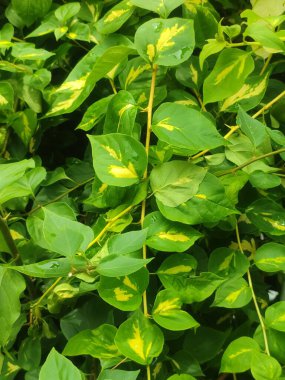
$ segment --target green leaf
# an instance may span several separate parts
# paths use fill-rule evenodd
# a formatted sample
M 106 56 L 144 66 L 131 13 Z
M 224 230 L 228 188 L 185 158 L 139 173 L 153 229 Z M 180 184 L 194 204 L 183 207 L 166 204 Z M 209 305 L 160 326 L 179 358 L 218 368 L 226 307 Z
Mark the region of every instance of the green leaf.
M 222 277 L 233 277 L 237 278 L 237 276 L 242 276 L 246 273 L 248 269 L 250 264 L 248 258 L 243 254 L 239 251 L 236 251 L 225 247 L 221 247 L 214 250 L 210 255 L 208 265 L 208 271 L 214 273 Z
M 226 46 L 226 41 L 223 40 L 209 39 L 207 44 L 204 45 L 201 52 L 199 56 L 199 60 L 201 69 L 203 69 L 205 60 L 210 56 L 214 54 L 218 53 L 223 50 Z
M 82 380 L 82 375 L 78 368 L 74 366 L 72 362 L 59 353 L 53 348 L 52 349 L 49 354 L 40 371 L 39 380 L 47 380 L 51 379 L 58 380 Z
M 107 256 L 101 260 L 95 270 L 101 275 L 108 277 L 114 277 L 125 276 L 134 273 L 140 269 L 153 259 L 142 259 L 125 255 L 119 256 L 115 254 Z
M 72 3 L 65 4 L 59 7 L 55 10 L 55 16 L 60 22 L 64 24 L 65 22 L 76 15 L 80 10 L 80 3 L 78 2 L 70 2 Z
M 102 182 L 110 185 L 122 187 L 129 186 L 138 183 L 143 176 L 146 169 L 147 161 L 146 153 L 143 145 L 139 142 L 130 136 L 116 133 L 100 136 L 89 136 L 92 149 L 93 161 L 94 168 L 97 175 Z
M 254 70 L 254 63 L 253 59 L 249 53 L 238 49 L 229 48 L 221 52 L 213 69 L 209 76 L 205 79 L 203 87 L 204 101 L 205 104 L 214 102 L 225 99 L 240 90 L 249 74 Z
M 104 324 L 93 330 L 84 330 L 73 336 L 67 343 L 63 351 L 63 355 L 69 356 L 88 355 L 92 356 L 94 358 L 107 359 L 115 357 L 120 355 L 119 351 L 114 343 L 114 340 L 117 330 L 113 325 Z
M 207 3 L 199 2 L 193 2 L 184 2 L 184 17 L 188 19 L 193 19 L 194 23 L 195 37 L 197 47 L 202 48 L 206 41 L 210 40 L 215 37 L 218 31 L 218 23 L 214 14 L 213 15 L 213 10 Z
M 117 133 L 115 132 L 126 134 L 132 136 L 136 118 L 137 112 L 137 108 L 135 100 L 130 92 L 124 91 L 126 90 L 121 90 L 114 96 L 108 104 L 105 121 L 103 129 L 105 134 L 112 133 Z
M 255 107 L 260 103 L 264 96 L 268 83 L 269 75 L 269 71 L 263 75 L 254 76 L 248 77 L 242 87 L 235 93 L 221 102 L 220 107 L 220 111 L 225 112 L 236 112 L 240 105 L 245 112 Z
M 231 342 L 225 351 L 222 357 L 220 372 L 239 373 L 244 372 L 251 368 L 251 361 L 254 354 L 255 353 L 260 351 L 259 345 L 252 338 L 246 337 L 241 337 Z
M 179 18 L 172 18 L 167 20 L 159 19 L 152 19 L 146 22 L 139 27 L 135 35 L 135 45 L 142 58 L 151 63 L 163 66 L 175 66 L 185 61 L 189 58 L 193 51 L 195 44 L 193 21 Z
M 275 330 L 281 331 L 285 332 L 285 301 L 280 301 L 270 306 L 266 309 L 265 316 L 265 321 L 267 326 Z
M 155 322 L 161 326 L 167 329 L 174 331 L 180 331 L 200 326 L 199 323 L 189 314 L 185 311 L 181 310 L 182 302 L 180 299 L 178 294 L 172 290 L 163 290 L 158 293 L 156 297 L 152 312 L 152 316 Z
M 263 232 L 268 233 L 274 236 L 281 236 L 285 234 L 285 211 L 282 206 L 269 199 L 259 199 L 251 204 L 246 211 L 246 215 L 250 220 L 259 230 Z
M 35 112 L 33 110 L 29 109 L 25 109 L 24 111 L 21 111 L 14 114 L 12 119 L 11 126 L 22 141 L 25 145 L 27 147 L 36 130 L 37 126 L 37 116 Z
M 282 14 L 285 10 L 285 8 L 283 0 L 277 0 L 272 3 L 270 1 L 266 0 L 251 0 L 252 8 L 253 11 L 260 16 L 264 17 L 273 16 L 277 16 L 282 15 Z
M 40 26 L 36 28 L 36 29 L 26 36 L 26 38 L 37 37 L 38 37 L 54 32 L 60 25 L 60 23 L 56 17 L 52 14 L 52 15 L 46 18 L 45 21 L 40 24 Z
M 255 265 L 261 270 L 266 272 L 270 272 L 285 271 L 285 249 L 284 245 L 273 242 L 264 244 L 258 248 L 254 257 Z
M 249 36 L 250 37 L 261 44 L 264 49 L 270 53 L 284 52 L 285 48 L 284 42 L 271 30 L 270 30 L 264 22 L 256 22 L 248 26 L 244 33 L 245 36 Z
M 196 379 L 192 376 L 188 374 L 182 374 L 178 375 L 177 374 L 173 375 L 166 380 L 194 380 Z
M 172 11 L 178 7 L 183 4 L 184 0 L 131 0 L 132 4 L 138 7 L 149 10 L 155 13 L 157 13 L 163 18 L 167 18 Z
M 65 277 L 78 271 L 87 270 L 87 263 L 85 258 L 79 257 L 75 257 L 71 260 L 66 258 L 52 259 L 41 261 L 33 264 L 13 266 L 11 265 L 6 265 L 7 268 L 20 272 L 31 277 L 48 278 L 52 278 Z
M 231 174 L 220 176 L 220 180 L 224 187 L 226 196 L 228 198 L 232 205 L 236 205 L 238 203 L 239 199 L 239 194 L 240 190 L 244 187 L 248 180 L 248 174 L 243 171 L 237 171 L 233 177 Z
M 250 140 L 251 139 L 244 134 L 233 136 L 229 138 L 230 144 L 226 148 L 225 153 L 226 159 L 235 164 L 236 165 L 241 165 L 256 156 L 271 152 L 272 150 L 269 139 L 265 138 L 262 145 L 256 148 Z M 264 158 L 256 161 L 248 165 L 242 169 L 245 173 L 250 173 L 257 170 L 261 170 L 264 172 L 271 172 L 277 170 L 269 165 L 272 163 L 272 159 L 268 158 Z M 262 131 L 259 132 L 262 133 Z
M 4 24 L 0 31 L 0 51 L 4 53 L 6 50 L 6 48 L 8 48 L 12 46 L 13 44 L 11 41 L 12 38 L 14 34 L 14 29 L 12 25 L 8 23 L 6 24 Z
M 147 235 L 147 229 L 136 231 L 132 231 L 125 233 L 112 236 L 108 241 L 108 251 L 110 254 L 123 255 L 131 253 L 141 249 L 146 241 Z
M 273 356 L 281 363 L 284 364 L 284 360 L 285 346 L 284 344 L 285 340 L 285 333 L 270 328 L 266 328 L 266 331 L 268 342 L 270 353 Z M 260 346 L 263 351 L 265 351 L 264 342 L 264 337 L 263 332 L 260 326 L 256 329 L 255 335 L 254 333 L 254 338 Z
M 207 169 L 195 165 L 190 162 L 180 161 L 174 160 L 155 167 L 150 174 L 150 184 L 153 192 L 157 200 L 161 201 L 164 205 L 172 207 L 178 206 L 184 202 L 186 202 L 196 194 L 200 184 L 206 175 Z
M 182 104 L 168 103 L 164 103 L 156 110 L 153 116 L 152 125 L 153 131 L 158 138 L 171 146 L 178 148 L 184 148 L 193 154 L 200 150 L 216 148 L 216 147 L 224 145 L 224 140 L 221 135 L 217 132 L 215 125 L 212 121 L 194 108 L 190 108 Z
M 213 306 L 228 308 L 240 308 L 248 304 L 252 297 L 252 293 L 249 287 L 247 282 L 243 278 L 239 278 L 233 277 L 235 278 L 230 279 L 225 282 L 217 289 L 214 301 Z
M 142 89 L 146 90 L 146 87 L 150 87 L 151 81 L 152 71 L 151 64 L 146 62 L 140 57 L 135 57 L 137 58 L 130 59 L 126 65 L 124 69 L 119 75 L 119 79 L 122 89 L 127 90 Z M 157 83 L 161 82 L 166 72 L 166 67 L 158 67 L 157 71 L 156 76 Z
M 14 102 L 14 92 L 13 88 L 9 82 L 3 82 L 5 81 L 1 82 L 0 83 L 0 111 L 7 110 L 11 111 L 13 110 Z
M 76 129 L 81 129 L 85 131 L 88 131 L 98 124 L 107 112 L 108 105 L 110 101 L 113 97 L 115 95 L 111 95 L 109 96 L 101 99 L 95 102 L 90 106 L 88 108 L 84 114 L 82 119 L 80 123 L 77 127 Z
M 96 23 L 96 27 L 99 33 L 106 34 L 112 33 L 120 29 L 123 24 L 130 18 L 134 10 L 134 6 L 133 6 L 131 1 L 123 0 L 116 5 L 107 12 L 102 19 L 101 19 Z
M 189 275 L 189 273 L 196 269 L 197 265 L 196 259 L 192 256 L 188 254 L 178 253 L 167 257 L 160 266 L 157 272 L 159 278 L 164 287 L 168 289 L 174 287 L 175 289 L 175 281 L 179 282 L 180 279 L 184 277 L 186 280 Z
M 164 338 L 161 330 L 138 310 L 138 311 L 120 325 L 115 338 L 115 342 L 120 352 L 127 357 L 136 362 L 143 365 L 149 365 L 155 357 L 159 356 L 163 348 Z
M 13 326 L 17 320 L 20 316 L 21 310 L 20 296 L 26 287 L 24 279 L 21 275 L 2 266 L 0 266 L 0 345 L 5 347 L 9 340 L 11 335 L 13 331 Z
M 110 47 L 102 51 L 102 46 L 95 46 L 80 60 L 70 73 L 62 85 L 51 93 L 51 97 L 50 102 L 51 108 L 45 116 L 48 117 L 71 112 L 78 108 L 89 95 L 98 80 L 102 78 L 119 63 L 125 59 L 133 50 L 126 46 L 116 46 Z
M 193 357 L 197 359 L 199 363 L 203 363 L 208 362 L 212 359 L 216 358 L 220 354 L 225 342 L 229 335 L 229 331 L 222 331 L 214 329 L 210 327 L 205 326 L 201 326 L 196 330 L 191 330 L 187 333 L 184 341 L 183 348 Z
M 100 296 L 104 301 L 117 308 L 124 311 L 133 311 L 137 309 L 140 305 L 142 301 L 142 294 L 147 289 L 149 277 L 148 272 L 145 268 L 141 268 L 140 270 L 127 276 L 119 277 L 108 277 L 100 276 L 100 281 L 99 285 L 98 292 Z
M 18 180 L 23 176 L 27 169 L 33 168 L 35 167 L 35 163 L 33 159 L 26 159 L 21 161 L 17 162 L 3 164 L 0 164 L 0 175 L 1 179 L 0 186 L 0 192 L 4 191 L 7 186 Z M 0 198 L 1 200 L 1 195 Z
M 164 217 L 170 220 L 192 225 L 196 224 L 217 222 L 229 215 L 237 213 L 225 195 L 225 190 L 222 184 L 217 177 L 209 173 L 207 173 L 200 185 L 196 194 L 188 201 L 176 207 L 172 207 L 166 206 L 161 202 L 157 200 L 157 204 L 160 211 Z
M 27 223 L 27 227 L 30 234 L 35 243 L 41 247 L 57 253 L 64 256 L 73 257 L 75 254 L 86 250 L 88 245 L 92 240 L 94 236 L 93 232 L 91 228 L 68 217 L 62 215 L 62 211 L 70 208 L 64 204 L 62 209 L 62 204 L 55 204 L 44 207 L 39 211 L 28 218 Z
M 113 369 L 109 370 L 105 370 L 99 374 L 98 380 L 123 380 L 121 379 L 128 380 L 136 380 L 140 372 L 140 370 L 136 371 L 128 371 Z
M 144 221 L 144 227 L 148 228 L 147 239 L 146 244 L 150 247 L 161 251 L 168 252 L 184 252 L 194 244 L 196 240 L 203 236 L 200 232 L 192 228 L 179 223 L 174 223 L 169 221 L 162 216 L 160 212 L 157 211 L 147 215 Z
M 237 117 L 237 123 L 240 127 L 240 128 L 243 132 L 250 140 L 255 148 L 261 147 L 268 138 L 268 136 L 266 132 L 265 125 L 249 116 L 242 108 L 239 108 L 238 114 Z
M 37 2 L 36 3 L 31 0 L 12 0 L 11 4 L 19 16 L 24 20 L 26 25 L 28 26 L 30 25 L 40 18 L 43 18 L 48 12 L 52 3 L 52 0 L 37 0 Z
M 24 81 L 26 85 L 38 90 L 42 90 L 50 83 L 51 79 L 51 73 L 49 70 L 42 68 L 44 69 L 40 69 L 34 72 L 33 75 L 26 76 L 24 77 Z
M 200 91 L 199 90 L 207 73 L 206 66 L 202 71 L 200 67 L 198 58 L 196 56 L 192 56 L 191 58 L 180 65 L 179 65 L 176 71 L 176 78 L 182 85 L 192 89 L 196 91 Z M 176 91 L 180 91 L 178 90 L 173 90 Z
M 194 302 L 200 302 L 206 299 L 211 296 L 216 289 L 224 282 L 223 278 L 213 273 L 207 272 L 203 272 L 198 276 L 190 276 L 190 278 L 177 277 L 172 279 L 169 287 L 179 292 L 182 302 L 185 303 L 190 304 Z
M 28 60 L 28 61 L 35 60 L 45 60 L 54 55 L 54 53 L 52 53 L 44 49 L 38 49 L 34 47 L 35 45 L 31 43 L 26 43 L 28 42 L 22 43 L 18 42 L 13 44 L 12 50 L 11 52 L 12 56 L 18 59 L 23 61 Z
M 266 173 L 258 170 L 253 172 L 249 175 L 249 180 L 252 186 L 256 188 L 263 189 L 269 189 L 274 188 L 282 184 L 281 178 L 274 174 Z
M 282 373 L 282 369 L 280 365 L 277 360 L 273 357 L 269 356 L 266 354 L 258 352 L 253 352 L 251 362 L 251 372 L 255 380 L 274 380 L 279 379 Z
M 85 24 L 80 22 L 76 22 L 70 27 L 68 33 L 65 35 L 72 40 L 76 40 L 90 42 L 90 30 L 89 26 Z
M 41 360 L 41 343 L 39 338 L 37 336 L 36 338 L 32 337 L 27 337 L 26 339 L 22 340 L 19 350 L 18 355 L 18 359 L 19 365 L 27 371 L 29 371 L 35 368 L 39 367 Z

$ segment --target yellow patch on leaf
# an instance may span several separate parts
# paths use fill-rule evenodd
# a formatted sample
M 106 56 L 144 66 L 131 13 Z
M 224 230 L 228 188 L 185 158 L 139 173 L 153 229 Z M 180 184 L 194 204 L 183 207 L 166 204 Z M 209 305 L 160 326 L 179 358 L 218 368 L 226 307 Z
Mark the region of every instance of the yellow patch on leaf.
M 101 145 L 102 148 L 109 153 L 111 157 L 119 161 L 121 161 L 121 157 L 120 153 L 118 154 L 114 149 L 109 146 L 105 145 Z
M 164 29 L 160 35 L 160 36 L 156 44 L 156 53 L 158 53 L 168 48 L 172 47 L 175 43 L 172 39 L 183 31 L 185 30 L 185 26 L 178 27 L 178 24 L 175 24 L 174 26 L 167 28 Z
M 137 284 L 132 283 L 128 276 L 125 276 L 123 282 L 124 285 L 134 290 L 135 291 L 139 290 L 138 289 L 136 285 Z
M 285 225 L 279 223 L 278 221 L 265 217 L 264 220 L 272 225 L 272 227 L 277 229 L 281 231 L 285 231 Z
M 265 90 L 267 82 L 268 77 L 269 73 L 268 75 L 264 77 L 264 79 L 254 86 L 250 86 L 249 84 L 244 84 L 240 90 L 230 97 L 225 100 L 222 105 L 221 110 L 222 111 L 223 111 L 227 109 L 234 104 L 241 100 L 248 99 L 259 95 Z
M 77 91 L 82 89 L 85 85 L 88 75 L 77 80 L 64 82 L 58 89 L 53 92 L 56 93 L 64 91 Z
M 128 167 L 123 167 L 115 165 L 110 165 L 108 170 L 111 175 L 117 178 L 126 178 L 133 179 L 138 178 L 138 176 L 132 163 L 129 163 Z
M 126 87 L 130 84 L 137 79 L 137 77 L 145 71 L 152 69 L 150 64 L 144 64 L 146 65 L 137 66 L 139 67 L 135 68 L 132 67 L 128 74 L 128 75 L 125 82 L 125 87 Z
M 152 62 L 155 56 L 155 46 L 152 44 L 148 44 L 147 47 L 147 56 L 148 56 L 150 61 Z
M 204 194 L 196 194 L 195 197 L 199 199 L 207 199 L 207 196 Z
M 243 286 L 243 287 L 229 294 L 225 299 L 225 301 L 229 302 L 230 303 L 234 303 L 240 295 L 246 288 L 246 286 Z
M 0 95 L 0 105 L 4 105 L 8 104 L 8 102 L 6 98 L 4 96 Z
M 215 85 L 217 85 L 227 77 L 233 70 L 237 64 L 235 61 L 234 63 L 227 67 L 223 70 L 216 76 Z
M 132 339 L 128 339 L 128 343 L 130 347 L 139 357 L 145 361 L 147 357 L 147 356 L 150 351 L 152 344 L 150 343 L 148 347 L 147 352 L 145 352 L 144 348 L 144 344 L 145 344 L 142 336 L 139 327 L 134 325 L 133 330 L 133 337 Z
M 132 104 L 128 104 L 126 105 L 120 109 L 118 113 L 120 118 L 121 116 L 122 118 L 122 116 L 126 110 L 127 110 L 134 107 L 134 105 Z
M 163 271 L 159 271 L 159 274 L 175 275 L 176 274 L 182 273 L 186 273 L 190 272 L 193 268 L 190 266 L 183 265 L 179 265 L 171 268 L 169 268 Z
M 180 301 L 178 297 L 177 298 L 169 299 L 165 301 L 159 303 L 155 310 L 153 310 L 153 314 L 167 315 L 170 310 L 174 310 L 180 308 Z
M 177 233 L 170 233 L 162 232 L 158 234 L 158 237 L 161 239 L 163 239 L 178 242 L 185 242 L 190 240 L 189 237 L 188 237 L 185 235 Z
M 116 300 L 118 301 L 125 302 L 130 300 L 133 296 L 133 294 L 127 292 L 127 291 L 120 288 L 115 288 L 114 291 Z
M 169 131 L 173 131 L 174 129 L 178 129 L 175 126 L 168 124 L 168 120 L 171 118 L 168 118 L 164 119 L 155 125 L 158 127 L 164 128 L 165 129 Z
M 229 355 L 229 359 L 234 359 L 239 356 L 247 352 L 249 352 L 253 350 L 249 348 L 245 348 L 243 349 L 242 349 L 239 351 L 233 354 Z
M 120 17 L 129 11 L 129 9 L 127 8 L 124 9 L 116 10 L 111 11 L 108 15 L 104 20 L 104 23 L 108 23 L 113 21 Z
M 98 191 L 99 193 L 103 193 L 108 187 L 108 184 L 104 183 L 103 182 Z

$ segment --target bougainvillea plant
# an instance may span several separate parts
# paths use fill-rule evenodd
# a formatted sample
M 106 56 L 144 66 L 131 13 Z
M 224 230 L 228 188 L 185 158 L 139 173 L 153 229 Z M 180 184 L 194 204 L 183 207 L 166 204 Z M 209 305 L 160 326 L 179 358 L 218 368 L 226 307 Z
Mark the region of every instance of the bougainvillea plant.
M 51 380 L 202 380 L 280 380 L 285 378 L 285 211 L 283 207 L 285 180 L 285 59 L 285 0 L 83 0 L 76 2 L 53 0 L 2 0 L 0 4 L 0 359 L 0 379 Z

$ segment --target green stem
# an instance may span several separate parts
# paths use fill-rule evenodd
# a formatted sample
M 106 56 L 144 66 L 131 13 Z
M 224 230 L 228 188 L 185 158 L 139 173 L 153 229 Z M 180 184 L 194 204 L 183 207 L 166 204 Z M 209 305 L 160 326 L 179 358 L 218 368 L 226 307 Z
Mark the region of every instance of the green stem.
M 272 156 L 285 152 L 285 148 L 281 148 L 281 149 L 264 154 L 253 158 L 236 167 L 232 169 L 227 170 L 219 174 L 216 175 L 219 176 L 223 176 L 228 174 L 232 174 L 239 170 L 240 170 L 249 165 L 259 160 Z
M 40 306 L 42 302 L 45 298 L 56 286 L 63 278 L 64 277 L 58 277 L 53 283 L 42 295 L 31 307 L 32 309 L 36 308 Z
M 259 75 L 262 76 L 268 67 L 269 64 L 273 56 L 273 54 L 270 54 L 267 58 L 262 68 L 262 70 L 261 70 Z
M 28 212 L 23 215 L 29 215 L 33 213 L 41 208 L 46 206 L 57 201 L 61 199 L 70 193 L 77 189 L 94 180 L 94 177 L 91 177 L 85 181 L 81 183 L 80 183 L 72 188 L 69 189 L 65 192 L 61 194 L 55 198 L 45 203 L 39 205 L 34 208 Z
M 263 335 L 265 349 L 266 355 L 270 356 L 269 346 L 268 341 L 268 339 L 266 331 L 266 327 L 263 320 L 257 300 L 253 286 L 253 284 L 251 274 L 249 269 L 247 272 L 248 281 L 250 289 L 251 289 L 252 297 L 255 307 L 256 311 L 260 324 Z M 236 223 L 236 234 L 238 246 L 241 253 L 244 254 L 240 238 L 239 228 L 238 227 L 238 223 Z
M 20 257 L 19 253 L 12 236 L 6 221 L 4 218 L 0 217 L 0 233 L 2 233 L 2 237 L 3 236 L 6 243 L 9 248 L 14 259 L 14 260 L 12 261 L 17 262 Z
M 193 91 L 200 105 L 202 110 L 205 112 L 207 112 L 207 110 L 202 100 L 200 93 L 196 90 L 194 89 Z
M 254 119 L 261 115 L 262 113 L 268 109 L 274 104 L 280 100 L 281 98 L 285 96 L 285 90 L 282 92 L 268 103 L 264 106 L 251 117 L 254 118 Z
M 129 206 L 113 218 L 111 220 L 110 219 L 106 225 L 94 239 L 94 240 L 90 242 L 87 248 L 88 249 L 90 248 L 100 240 L 101 238 L 116 221 L 125 215 L 132 209 L 133 205 Z
M 154 98 L 155 89 L 157 72 L 158 66 L 154 64 L 152 71 L 152 76 L 151 83 L 150 92 L 147 110 L 147 128 L 146 133 L 145 148 L 147 156 L 149 155 L 150 141 L 151 135 L 152 117 Z M 143 310 L 145 317 L 149 317 L 148 311 L 148 307 L 147 294 L 144 290 L 143 297 Z M 141 219 L 140 217 L 141 226 L 143 227 L 144 220 L 146 212 L 146 199 L 142 200 L 141 213 Z M 146 369 L 147 380 L 151 380 L 151 373 L 150 366 L 147 364 Z M 143 259 L 147 259 L 147 249 L 146 245 L 143 245 Z M 148 178 L 147 177 L 147 167 L 144 174 L 144 179 Z
M 254 119 L 256 118 L 273 105 L 277 102 L 283 97 L 285 96 L 285 90 L 282 92 L 268 103 L 263 106 L 260 110 L 255 113 L 252 117 Z M 239 129 L 239 126 L 232 126 L 230 130 L 224 137 L 225 140 L 229 139 L 229 138 L 235 131 Z M 206 149 L 191 157 L 192 160 L 194 160 L 204 155 L 208 152 L 209 152 L 209 149 Z
M 109 82 L 113 91 L 114 94 L 117 94 L 117 90 L 115 86 L 114 80 L 113 79 L 109 79 Z

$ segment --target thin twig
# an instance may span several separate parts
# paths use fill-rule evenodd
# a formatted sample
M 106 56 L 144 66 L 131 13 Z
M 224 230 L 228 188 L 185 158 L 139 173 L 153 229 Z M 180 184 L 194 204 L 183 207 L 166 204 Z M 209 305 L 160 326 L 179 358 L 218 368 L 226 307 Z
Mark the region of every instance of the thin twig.
M 46 206 L 52 203 L 56 202 L 64 197 L 75 190 L 94 180 L 94 177 L 92 177 L 83 182 L 78 184 L 72 188 L 69 189 L 65 192 L 61 194 L 53 199 L 49 201 L 39 205 L 33 208 L 33 209 L 23 215 L 29 215 L 33 213 L 41 208 Z
M 263 320 L 257 300 L 253 286 L 250 270 L 248 270 L 247 273 L 248 281 L 250 289 L 251 289 L 252 297 L 255 307 L 257 315 L 259 320 L 263 335 L 265 348 L 265 351 L 268 356 L 270 356 L 270 353 L 269 348 L 268 339 L 266 331 L 266 327 Z M 238 227 L 238 223 L 236 223 L 236 234 L 238 246 L 241 253 L 244 254 L 240 238 L 239 228 Z
M 239 170 L 240 170 L 249 165 L 259 160 L 285 152 L 285 148 L 281 148 L 281 149 L 264 154 L 253 158 L 247 161 L 240 165 L 233 168 L 217 174 L 217 176 L 223 176 L 228 174 L 232 174 Z

